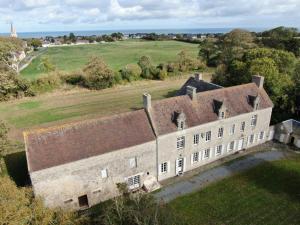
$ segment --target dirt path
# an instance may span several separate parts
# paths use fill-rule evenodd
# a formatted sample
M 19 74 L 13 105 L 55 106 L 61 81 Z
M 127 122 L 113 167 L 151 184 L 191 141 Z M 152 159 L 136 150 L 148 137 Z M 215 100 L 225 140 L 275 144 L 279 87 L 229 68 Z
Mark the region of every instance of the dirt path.
M 189 193 L 194 192 L 203 188 L 207 185 L 211 183 L 227 177 L 231 176 L 236 173 L 241 172 L 254 167 L 264 162 L 272 161 L 281 159 L 285 158 L 285 153 L 274 148 L 266 152 L 260 152 L 249 155 L 239 160 L 238 159 L 234 161 L 230 164 L 219 166 L 208 170 L 204 172 L 190 178 L 186 180 L 177 182 L 168 186 L 164 187 L 161 191 L 154 194 L 155 198 L 161 201 L 168 202 L 178 197 Z

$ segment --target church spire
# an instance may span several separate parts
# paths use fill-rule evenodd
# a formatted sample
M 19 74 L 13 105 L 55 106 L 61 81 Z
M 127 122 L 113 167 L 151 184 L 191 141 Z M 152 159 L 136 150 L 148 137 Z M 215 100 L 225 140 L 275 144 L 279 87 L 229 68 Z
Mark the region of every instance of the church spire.
M 17 35 L 16 30 L 13 25 L 13 23 L 11 23 L 11 35 L 9 36 L 17 38 Z

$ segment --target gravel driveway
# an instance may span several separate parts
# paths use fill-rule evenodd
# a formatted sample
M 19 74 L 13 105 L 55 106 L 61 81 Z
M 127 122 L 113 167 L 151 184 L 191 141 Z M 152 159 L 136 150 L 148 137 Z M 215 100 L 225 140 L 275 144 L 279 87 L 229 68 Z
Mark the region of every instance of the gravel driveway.
M 281 151 L 275 150 L 276 149 L 265 152 L 261 152 L 249 155 L 239 160 L 236 160 L 229 164 L 216 167 L 199 174 L 188 179 L 187 180 L 178 182 L 162 188 L 162 190 L 154 194 L 154 196 L 157 200 L 167 202 L 172 200 L 178 197 L 201 189 L 208 184 L 221 179 L 225 178 L 234 174 L 235 173 L 243 171 L 256 166 L 266 161 L 272 161 L 280 159 L 285 158 L 285 154 Z

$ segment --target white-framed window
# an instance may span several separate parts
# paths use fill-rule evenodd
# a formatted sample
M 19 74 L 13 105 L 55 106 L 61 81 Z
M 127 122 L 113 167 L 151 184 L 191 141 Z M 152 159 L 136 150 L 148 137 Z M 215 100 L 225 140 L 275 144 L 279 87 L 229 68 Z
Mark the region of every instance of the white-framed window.
M 137 167 L 137 160 L 135 156 L 134 158 L 130 158 L 129 161 L 129 166 L 130 168 L 134 168 Z
M 244 120 L 241 124 L 240 131 L 243 132 L 245 131 L 245 126 L 246 124 Z
M 168 162 L 163 162 L 165 163 L 160 164 L 160 172 L 161 174 L 169 172 L 168 171 Z
M 140 175 L 136 175 L 134 176 L 128 177 L 127 179 L 127 183 L 128 187 L 130 190 L 135 189 L 140 187 Z
M 180 128 L 183 129 L 184 129 L 184 121 L 181 121 L 180 124 Z
M 228 145 L 227 150 L 230 151 L 234 150 L 235 142 L 236 141 L 231 141 Z
M 210 149 L 209 148 L 204 150 L 204 154 L 203 155 L 204 159 L 206 159 L 210 157 Z
M 263 131 L 262 130 L 259 134 L 259 140 L 263 140 L 264 139 L 264 135 L 266 133 Z
M 102 169 L 101 172 L 101 177 L 103 178 L 107 178 L 108 176 L 107 169 Z
M 185 138 L 183 135 L 182 137 L 178 137 L 177 140 L 177 149 L 181 149 L 185 147 Z
M 222 111 L 220 117 L 222 119 L 226 118 L 225 117 L 225 113 L 226 112 Z
M 224 129 L 225 128 L 221 127 L 218 129 L 218 138 L 222 138 L 223 137 Z
M 216 154 L 215 152 L 216 156 L 217 156 L 222 154 L 223 145 L 220 145 L 216 146 L 216 147 L 215 151 L 216 149 Z
M 235 133 L 235 124 L 232 124 L 231 128 L 230 126 L 229 134 L 232 135 Z
M 249 137 L 248 142 L 249 144 L 253 144 L 254 142 L 254 134 L 251 134 Z
M 195 134 L 194 137 L 194 145 L 198 145 L 199 143 L 199 134 Z
M 253 115 L 251 118 L 251 126 L 256 126 L 257 122 L 257 115 Z
M 192 155 L 192 164 L 198 162 L 199 162 L 199 152 L 194 152 Z
M 207 143 L 209 141 L 211 140 L 211 131 L 209 131 L 207 132 L 206 133 L 205 139 Z

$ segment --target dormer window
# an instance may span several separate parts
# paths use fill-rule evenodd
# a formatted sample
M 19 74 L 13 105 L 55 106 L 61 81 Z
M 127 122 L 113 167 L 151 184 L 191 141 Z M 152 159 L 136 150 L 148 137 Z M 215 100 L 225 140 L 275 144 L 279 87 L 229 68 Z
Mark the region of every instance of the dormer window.
M 176 117 L 176 122 L 178 129 L 178 130 L 182 130 L 186 128 L 186 117 L 184 113 L 182 112 L 178 113 L 177 111 L 175 114 L 177 118 Z
M 226 105 L 224 101 L 214 100 L 214 110 L 218 117 L 218 119 L 225 119 L 227 116 L 227 109 Z
M 259 95 L 253 96 L 250 95 L 249 98 L 249 102 L 251 106 L 252 106 L 254 111 L 259 109 L 260 103 L 260 99 Z

